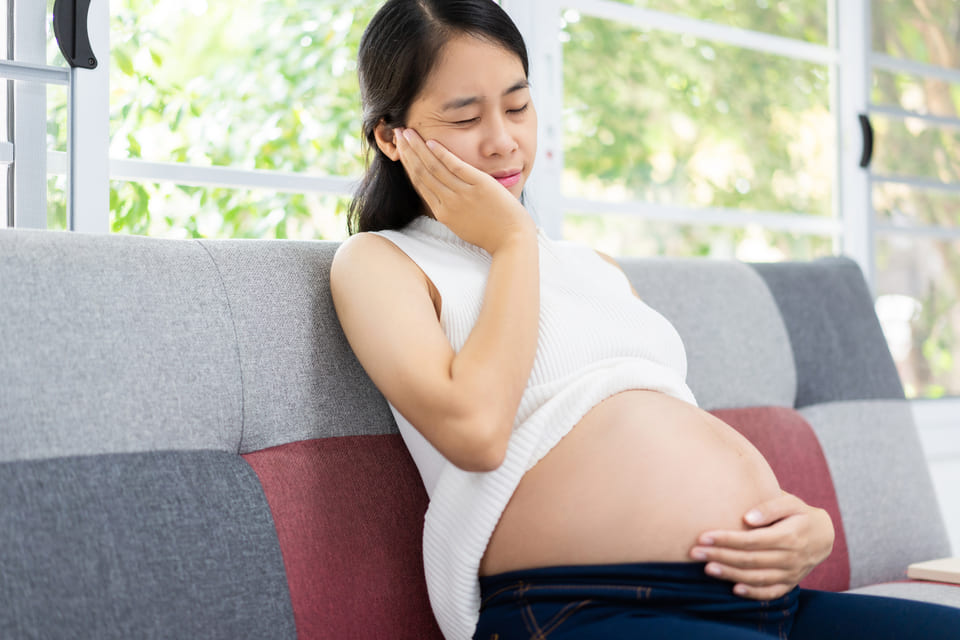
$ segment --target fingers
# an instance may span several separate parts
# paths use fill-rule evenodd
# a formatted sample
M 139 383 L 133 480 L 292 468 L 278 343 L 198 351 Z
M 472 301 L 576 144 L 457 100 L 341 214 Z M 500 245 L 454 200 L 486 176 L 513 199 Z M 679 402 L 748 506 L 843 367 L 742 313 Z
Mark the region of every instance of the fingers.
M 451 180 L 444 181 L 438 174 L 438 170 L 448 173 L 439 161 L 412 130 L 403 130 L 397 129 L 395 139 L 401 161 L 414 187 L 433 211 L 453 194 L 447 183 Z
M 695 560 L 720 565 L 736 566 L 745 569 L 754 569 L 783 567 L 789 560 L 790 551 L 778 550 L 749 551 L 721 548 L 705 548 L 695 547 L 691 553 L 691 557 Z
M 705 573 L 713 577 L 734 583 L 733 592 L 742 597 L 759 600 L 768 600 L 780 597 L 792 589 L 802 577 L 799 572 L 786 568 L 791 565 L 789 554 L 785 552 L 774 551 L 760 552 L 746 552 L 726 550 L 712 550 L 714 552 L 705 566 Z
M 755 527 L 766 526 L 784 518 L 803 512 L 809 506 L 801 500 L 792 494 L 784 492 L 779 496 L 753 508 L 745 514 L 744 521 L 749 525 Z
M 745 531 L 713 531 L 702 534 L 699 538 L 696 549 L 708 549 L 727 548 L 747 551 L 764 550 L 793 550 L 799 547 L 801 543 L 798 535 L 797 528 L 801 523 L 786 519 L 766 527 Z
M 779 584 L 759 587 L 746 584 L 736 584 L 733 590 L 736 595 L 749 599 L 765 601 L 772 600 L 782 597 L 791 591 L 795 587 L 790 584 Z
M 425 142 L 414 129 L 397 130 L 398 148 L 401 152 L 401 160 L 405 161 L 404 165 L 417 172 L 417 177 L 429 184 L 431 178 L 448 189 L 453 190 L 474 184 L 476 180 L 473 174 L 478 172 L 439 143 L 433 140 Z
M 705 572 L 713 577 L 753 587 L 761 587 L 785 584 L 791 580 L 793 576 L 781 569 L 770 568 L 750 570 L 710 563 L 705 568 Z
M 481 172 L 462 160 L 437 141 L 433 140 L 428 140 L 425 145 L 452 175 L 462 182 L 469 185 L 474 185 L 485 175 Z

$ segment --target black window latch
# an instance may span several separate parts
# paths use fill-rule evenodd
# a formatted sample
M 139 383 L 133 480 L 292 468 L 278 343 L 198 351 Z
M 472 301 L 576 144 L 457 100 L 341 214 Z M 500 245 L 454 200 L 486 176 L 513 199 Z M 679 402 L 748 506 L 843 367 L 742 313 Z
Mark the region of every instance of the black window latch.
M 88 11 L 91 0 L 55 0 L 53 12 L 53 29 L 59 48 L 67 62 L 73 67 L 92 69 L 96 68 L 98 63 L 91 46 L 88 33 L 87 24 Z

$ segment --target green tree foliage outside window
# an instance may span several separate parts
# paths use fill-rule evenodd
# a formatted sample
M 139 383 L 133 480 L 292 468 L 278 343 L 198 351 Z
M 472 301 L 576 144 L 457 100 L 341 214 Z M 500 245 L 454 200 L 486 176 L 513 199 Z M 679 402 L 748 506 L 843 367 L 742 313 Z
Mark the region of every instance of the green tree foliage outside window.
M 377 3 L 359 0 L 326 0 L 311 2 L 278 0 L 244 3 L 186 0 L 112 0 L 111 11 L 111 157 L 330 175 L 360 175 L 363 161 L 359 137 L 359 105 L 355 58 L 360 35 Z M 112 230 L 157 235 L 253 237 L 336 237 L 344 225 L 345 198 L 276 193 L 259 190 L 160 185 L 133 182 L 111 183 Z

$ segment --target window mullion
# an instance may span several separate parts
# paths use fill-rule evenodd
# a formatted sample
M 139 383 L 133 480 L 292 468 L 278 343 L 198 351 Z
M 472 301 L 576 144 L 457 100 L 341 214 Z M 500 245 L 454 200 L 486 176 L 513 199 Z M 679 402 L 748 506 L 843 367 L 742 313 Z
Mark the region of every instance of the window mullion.
M 13 181 L 14 225 L 18 227 L 43 229 L 47 227 L 46 114 L 47 85 L 41 82 L 13 81 L 13 141 L 14 147 Z M 19 62 L 44 64 L 46 55 L 46 4 L 35 0 L 13 0 L 13 41 L 14 59 Z
M 839 60 L 834 72 L 836 103 L 837 107 L 839 187 L 838 209 L 842 222 L 841 250 L 859 264 L 872 290 L 875 285 L 874 240 L 874 219 L 872 207 L 869 170 L 859 167 L 863 142 L 858 115 L 869 112 L 869 89 L 870 11 L 869 0 L 836 0 L 834 8 L 836 12 L 834 40 L 838 48 Z
M 538 114 L 538 148 L 535 171 L 525 191 L 534 214 L 548 236 L 559 239 L 562 235 L 563 209 L 562 186 L 563 157 L 562 134 L 563 83 L 562 74 L 562 45 L 560 39 L 560 10 L 557 3 L 552 0 L 504 0 L 503 4 L 523 34 L 528 48 L 531 88 Z
M 90 4 L 87 25 L 92 49 L 97 57 L 98 65 L 95 69 L 73 68 L 71 74 L 69 109 L 69 166 L 68 225 L 71 230 L 89 232 L 106 232 L 110 230 L 109 189 L 109 69 L 110 65 L 109 26 L 109 2 L 95 2 Z

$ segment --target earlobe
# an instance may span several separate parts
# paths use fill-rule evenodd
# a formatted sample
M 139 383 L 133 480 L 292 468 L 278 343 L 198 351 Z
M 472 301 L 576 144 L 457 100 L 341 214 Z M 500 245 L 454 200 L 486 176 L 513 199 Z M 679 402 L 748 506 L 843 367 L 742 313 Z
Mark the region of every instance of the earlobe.
M 395 143 L 396 128 L 388 126 L 382 118 L 375 128 L 374 133 L 377 146 L 390 160 L 395 161 L 399 160 L 399 152 Z

